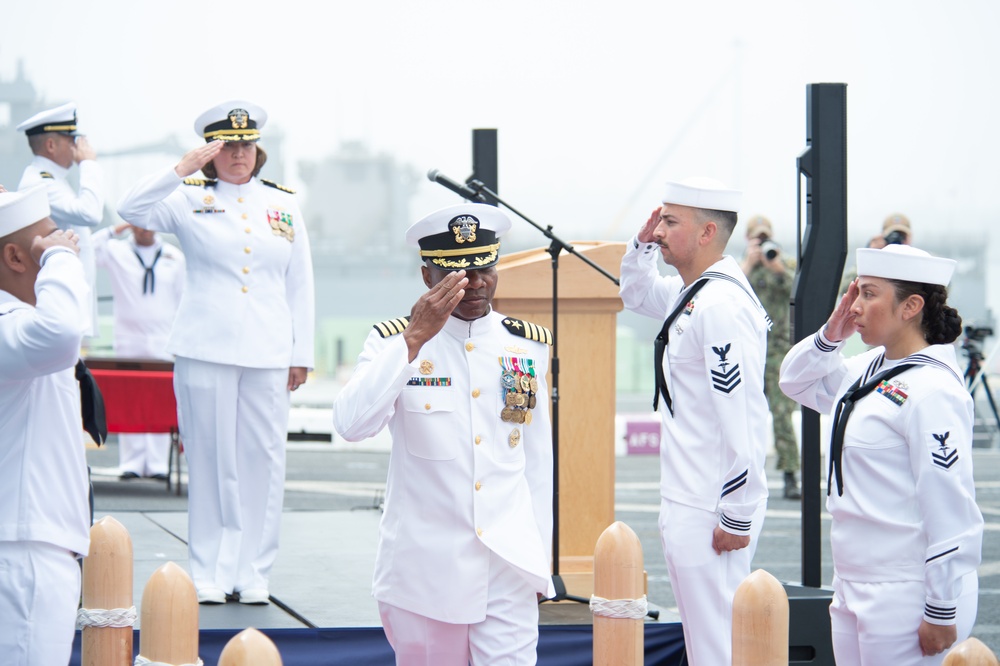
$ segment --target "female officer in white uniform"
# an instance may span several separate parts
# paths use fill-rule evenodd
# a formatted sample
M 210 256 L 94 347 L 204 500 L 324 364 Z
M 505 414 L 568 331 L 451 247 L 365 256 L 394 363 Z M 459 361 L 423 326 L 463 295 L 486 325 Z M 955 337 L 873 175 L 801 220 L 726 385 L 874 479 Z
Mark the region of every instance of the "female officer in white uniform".
M 189 544 L 191 568 L 200 603 L 224 603 L 227 594 L 238 593 L 241 603 L 268 604 L 268 577 L 277 552 L 284 482 L 289 392 L 304 383 L 313 361 L 314 291 L 309 241 L 299 208 L 290 189 L 256 177 L 267 155 L 256 145 L 267 116 L 263 109 L 246 101 L 231 101 L 207 110 L 194 124 L 207 143 L 187 153 L 178 164 L 146 178 L 124 196 L 117 211 L 136 226 L 176 234 L 187 260 L 186 284 L 167 350 L 176 357 L 174 382 L 178 405 L 179 427 L 189 465 Z M 210 179 L 187 178 L 201 168 Z
M 831 537 L 834 566 L 834 595 L 830 610 L 835 659 L 841 664 L 878 665 L 941 664 L 947 647 L 969 635 L 976 616 L 983 519 L 975 501 L 971 449 L 973 402 L 963 383 L 953 343 L 961 332 L 961 318 L 946 302 L 946 288 L 956 263 L 904 245 L 890 245 L 883 249 L 857 250 L 858 275 L 822 330 L 793 346 L 782 363 L 780 385 L 785 393 L 807 407 L 833 415 L 827 506 L 832 517 Z M 837 351 L 855 330 L 872 349 L 848 360 Z

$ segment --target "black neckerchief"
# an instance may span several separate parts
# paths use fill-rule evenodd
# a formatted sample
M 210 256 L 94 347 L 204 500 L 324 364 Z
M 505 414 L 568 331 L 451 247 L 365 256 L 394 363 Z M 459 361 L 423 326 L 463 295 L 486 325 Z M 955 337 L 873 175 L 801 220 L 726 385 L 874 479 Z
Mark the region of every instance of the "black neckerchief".
M 835 414 L 831 437 L 829 471 L 828 476 L 828 496 L 831 491 L 831 482 L 835 475 L 839 497 L 843 495 L 843 478 L 842 461 L 844 437 L 848 420 L 857 402 L 869 394 L 883 382 L 913 367 L 919 363 L 903 363 L 873 377 L 862 385 L 862 380 L 871 375 L 867 372 L 857 379 L 839 400 Z
M 654 395 L 653 408 L 657 411 L 659 398 L 662 393 L 669 412 L 673 415 L 672 402 L 666 382 L 663 370 L 663 358 L 669 339 L 669 329 L 686 305 L 694 296 L 709 280 L 708 278 L 701 278 L 693 284 L 686 294 L 681 298 L 679 303 L 666 319 L 654 342 L 654 350 L 656 391 Z
M 154 268 L 162 254 L 162 247 L 160 247 L 155 254 L 151 265 L 147 267 L 138 251 L 134 249 L 133 251 L 139 262 L 145 270 L 143 281 L 143 294 L 147 294 L 147 290 L 151 295 L 155 290 L 155 283 Z
M 83 427 L 98 446 L 102 445 L 107 437 L 107 428 L 104 401 L 96 381 L 82 359 L 77 362 L 75 369 L 75 376 L 80 386 L 81 408 Z

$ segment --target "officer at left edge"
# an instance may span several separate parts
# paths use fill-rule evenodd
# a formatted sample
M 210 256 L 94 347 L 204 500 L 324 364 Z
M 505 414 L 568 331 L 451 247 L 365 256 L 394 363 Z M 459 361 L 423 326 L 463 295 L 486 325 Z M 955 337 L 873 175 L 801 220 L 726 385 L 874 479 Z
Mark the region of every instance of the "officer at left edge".
M 18 189 L 22 190 L 40 184 L 46 185 L 52 220 L 62 229 L 75 231 L 79 239 L 80 256 L 92 294 L 90 303 L 88 336 L 98 336 L 96 288 L 96 264 L 90 236 L 92 228 L 99 226 L 103 218 L 105 196 L 103 171 L 96 159 L 96 153 L 87 138 L 78 131 L 76 104 L 72 102 L 38 113 L 19 124 L 16 129 L 25 132 L 34 159 L 24 170 Z M 79 168 L 79 191 L 75 191 L 66 177 L 75 163 Z

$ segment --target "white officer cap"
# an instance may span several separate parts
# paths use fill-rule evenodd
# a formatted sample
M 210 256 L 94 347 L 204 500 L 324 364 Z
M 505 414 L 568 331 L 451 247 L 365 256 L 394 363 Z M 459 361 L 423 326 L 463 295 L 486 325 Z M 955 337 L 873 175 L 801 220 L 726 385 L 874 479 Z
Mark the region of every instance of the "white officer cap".
M 76 137 L 77 133 L 76 105 L 73 101 L 55 108 L 40 112 L 16 126 L 16 131 L 23 131 L 29 136 L 50 132 L 56 132 L 68 134 Z
M 194 124 L 195 133 L 204 136 L 206 142 L 215 140 L 232 141 L 258 141 L 260 137 L 260 130 L 265 124 L 267 120 L 267 114 L 265 110 L 256 104 L 243 100 L 231 100 L 216 105 L 199 115 Z
M 42 220 L 50 216 L 50 211 L 46 185 L 40 184 L 27 189 L 16 192 L 0 192 L 0 238 L 4 237 Z
M 858 275 L 903 281 L 948 286 L 957 263 L 955 260 L 932 256 L 927 252 L 907 245 L 893 244 L 880 249 L 858 248 L 856 258 Z
M 662 202 L 666 204 L 682 205 L 700 209 L 738 212 L 743 192 L 729 189 L 722 183 L 714 179 L 703 177 L 693 177 L 676 182 L 668 182 Z
M 406 233 L 406 242 L 420 247 L 420 256 L 443 270 L 451 271 L 464 269 L 477 270 L 495 265 L 498 260 L 499 238 L 511 228 L 511 221 L 507 215 L 494 206 L 480 203 L 463 203 L 437 210 L 410 226 Z

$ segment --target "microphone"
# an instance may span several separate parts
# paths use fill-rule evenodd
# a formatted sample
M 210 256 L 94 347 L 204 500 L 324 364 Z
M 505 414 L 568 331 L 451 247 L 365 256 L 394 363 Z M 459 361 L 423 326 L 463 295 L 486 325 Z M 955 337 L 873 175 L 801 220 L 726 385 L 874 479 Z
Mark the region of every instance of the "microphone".
M 428 171 L 427 176 L 430 181 L 437 183 L 468 200 L 483 203 L 485 202 L 485 197 L 479 192 L 463 184 L 458 183 L 441 174 L 436 168 Z

